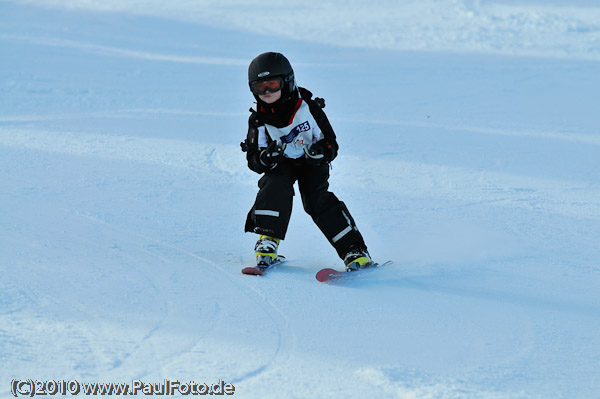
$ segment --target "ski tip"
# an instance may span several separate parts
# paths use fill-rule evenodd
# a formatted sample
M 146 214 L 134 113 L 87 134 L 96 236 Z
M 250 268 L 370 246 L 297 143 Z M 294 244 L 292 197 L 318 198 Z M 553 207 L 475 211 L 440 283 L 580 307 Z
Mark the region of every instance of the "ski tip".
M 330 268 L 326 268 L 318 271 L 315 277 L 320 282 L 326 282 L 338 280 L 344 277 L 351 276 L 349 275 L 355 276 L 359 275 L 366 271 L 381 267 L 393 263 L 391 260 L 389 260 L 381 264 L 377 263 L 373 263 L 366 267 L 365 267 L 351 271 L 341 271 Z
M 268 265 L 267 264 L 248 267 L 242 269 L 242 274 L 248 275 L 252 275 L 263 276 L 267 271 L 276 266 L 280 264 L 285 262 L 286 258 L 282 255 L 278 255 L 276 259 L 272 263 Z
M 320 282 L 325 282 L 329 281 L 333 277 L 341 275 L 344 273 L 334 269 L 328 268 L 320 270 L 316 274 L 316 279 Z
M 242 273 L 246 275 L 255 275 L 260 276 L 264 275 L 265 271 L 260 269 L 257 267 L 247 267 L 243 269 L 242 268 Z

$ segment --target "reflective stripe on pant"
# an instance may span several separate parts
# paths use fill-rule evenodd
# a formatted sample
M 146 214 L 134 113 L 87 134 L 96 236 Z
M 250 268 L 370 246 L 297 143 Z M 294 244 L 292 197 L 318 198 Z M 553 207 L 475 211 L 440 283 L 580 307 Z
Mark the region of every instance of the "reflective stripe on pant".
M 259 191 L 253 206 L 248 214 L 244 231 L 267 235 L 284 240 L 291 215 L 294 192 L 293 186 L 296 179 L 291 170 L 287 167 L 285 162 L 279 164 L 276 168 L 265 173 L 260 179 L 258 183 Z

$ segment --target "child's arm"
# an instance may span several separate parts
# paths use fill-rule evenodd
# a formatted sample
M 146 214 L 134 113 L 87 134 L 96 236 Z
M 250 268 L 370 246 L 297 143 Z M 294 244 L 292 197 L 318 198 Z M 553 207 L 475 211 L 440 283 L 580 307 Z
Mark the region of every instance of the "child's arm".
M 254 111 L 249 117 L 247 139 L 241 143 L 242 151 L 246 152 L 246 156 L 249 169 L 257 173 L 261 174 L 269 170 L 272 165 L 266 165 L 260 158 L 262 148 L 260 146 L 260 133 L 261 127 L 264 132 L 264 125 L 261 124 Z
M 339 147 L 335 133 L 323 109 L 325 106 L 325 100 L 318 98 L 312 100 L 312 93 L 304 88 L 300 88 L 300 92 L 304 101 L 308 104 L 309 108 L 323 135 L 323 139 L 318 141 L 319 146 L 323 148 L 326 159 L 326 162 L 331 162 L 337 155 Z

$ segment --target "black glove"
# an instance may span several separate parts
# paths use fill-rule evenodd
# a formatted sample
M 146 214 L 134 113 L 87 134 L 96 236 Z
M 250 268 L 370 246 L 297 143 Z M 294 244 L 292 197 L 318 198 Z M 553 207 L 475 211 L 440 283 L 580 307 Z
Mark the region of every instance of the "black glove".
M 335 147 L 330 144 L 324 140 L 318 142 L 313 144 L 309 147 L 304 147 L 305 157 L 308 163 L 316 166 L 331 162 L 331 161 L 335 156 Z
M 284 158 L 284 154 L 285 146 L 279 145 L 277 141 L 272 141 L 268 146 L 268 147 L 262 150 L 259 156 L 260 161 L 264 166 L 268 167 L 272 167 Z

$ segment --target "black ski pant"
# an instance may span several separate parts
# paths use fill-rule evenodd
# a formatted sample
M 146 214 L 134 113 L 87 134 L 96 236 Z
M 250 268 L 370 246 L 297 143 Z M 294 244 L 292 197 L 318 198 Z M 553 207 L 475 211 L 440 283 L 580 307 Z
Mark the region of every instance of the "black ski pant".
M 332 192 L 328 191 L 329 165 L 312 166 L 302 158 L 298 160 L 286 159 L 278 164 L 275 168 L 265 173 L 258 182 L 259 190 L 256 200 L 247 217 L 245 231 L 266 235 L 281 239 L 285 238 L 292 210 L 294 191 L 294 183 L 298 180 L 298 186 L 304 208 L 337 252 L 341 259 L 352 247 L 366 248 L 363 238 L 346 206 Z

